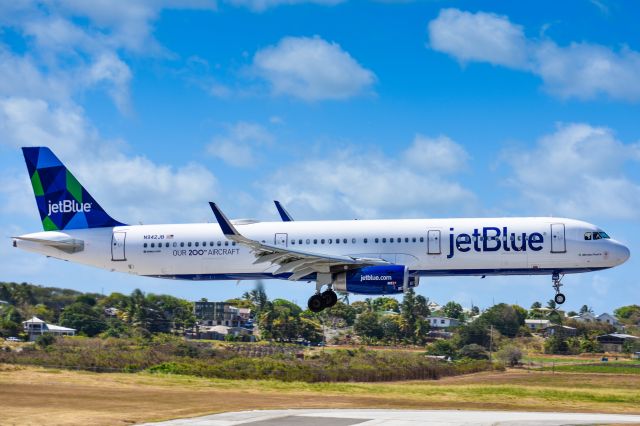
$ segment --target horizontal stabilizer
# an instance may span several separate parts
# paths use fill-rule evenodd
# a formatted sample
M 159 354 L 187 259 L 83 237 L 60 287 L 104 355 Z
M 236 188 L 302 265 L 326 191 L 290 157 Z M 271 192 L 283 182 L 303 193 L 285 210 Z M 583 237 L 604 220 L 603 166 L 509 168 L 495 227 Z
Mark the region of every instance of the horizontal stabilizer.
M 84 250 L 84 241 L 70 238 L 57 240 L 52 240 L 40 238 L 26 237 L 11 237 L 15 240 L 22 241 L 26 241 L 43 245 L 54 248 L 69 254 L 80 252 Z

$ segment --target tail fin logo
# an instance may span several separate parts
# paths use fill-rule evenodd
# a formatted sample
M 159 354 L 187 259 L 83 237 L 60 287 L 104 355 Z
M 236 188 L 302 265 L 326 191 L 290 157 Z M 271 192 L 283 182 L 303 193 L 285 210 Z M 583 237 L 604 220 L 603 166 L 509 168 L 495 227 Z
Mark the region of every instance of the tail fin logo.
M 79 203 L 74 200 L 66 200 L 60 201 L 57 203 L 48 202 L 48 216 L 50 216 L 54 213 L 73 213 L 82 212 L 86 213 L 90 212 L 92 207 L 91 203 Z
M 82 229 L 120 226 L 124 224 L 115 220 L 106 213 L 99 204 L 48 147 L 24 147 L 23 152 L 43 227 L 45 231 L 71 229 Z

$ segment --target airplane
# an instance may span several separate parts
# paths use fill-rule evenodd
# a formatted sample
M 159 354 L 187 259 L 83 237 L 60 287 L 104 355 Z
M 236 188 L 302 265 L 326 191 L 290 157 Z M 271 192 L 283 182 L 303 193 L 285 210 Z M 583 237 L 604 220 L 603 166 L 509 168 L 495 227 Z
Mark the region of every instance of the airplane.
M 593 224 L 573 219 L 553 217 L 468 218 L 373 220 L 296 221 L 276 202 L 283 221 L 229 220 L 216 203 L 209 204 L 217 223 L 130 225 L 112 219 L 48 147 L 24 147 L 23 152 L 44 230 L 11 238 L 15 247 L 55 258 L 139 276 L 188 280 L 229 280 L 280 279 L 315 282 L 315 293 L 308 299 L 308 308 L 315 313 L 331 307 L 337 302 L 336 292 L 376 295 L 400 294 L 419 285 L 421 278 L 435 276 L 545 275 L 551 276 L 556 304 L 563 304 L 567 298 L 560 292 L 563 275 L 603 270 L 623 264 L 630 256 L 630 250 Z

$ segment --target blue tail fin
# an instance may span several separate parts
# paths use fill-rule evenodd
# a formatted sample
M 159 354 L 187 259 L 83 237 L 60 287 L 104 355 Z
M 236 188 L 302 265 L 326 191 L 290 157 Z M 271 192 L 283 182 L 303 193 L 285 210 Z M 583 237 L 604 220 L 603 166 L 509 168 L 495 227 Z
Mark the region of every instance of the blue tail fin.
M 109 216 L 48 147 L 22 147 L 23 152 L 43 226 L 45 231 L 72 229 L 81 229 L 120 226 L 124 224 L 117 221 Z

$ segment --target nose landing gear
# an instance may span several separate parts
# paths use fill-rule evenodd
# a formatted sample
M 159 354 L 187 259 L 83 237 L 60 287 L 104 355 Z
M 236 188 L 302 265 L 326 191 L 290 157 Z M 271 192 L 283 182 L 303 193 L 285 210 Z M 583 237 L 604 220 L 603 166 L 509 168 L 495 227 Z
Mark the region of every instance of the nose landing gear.
M 330 308 L 334 306 L 338 301 L 338 297 L 336 293 L 330 288 L 325 291 L 321 293 L 319 291 L 308 299 L 308 309 L 315 313 L 320 312 L 326 308 Z
M 561 305 L 565 302 L 566 298 L 564 294 L 560 292 L 560 288 L 561 288 L 563 284 L 562 285 L 561 281 L 565 274 L 561 274 L 557 272 L 554 272 L 552 276 L 553 285 L 552 285 L 556 293 L 554 300 L 556 304 Z

